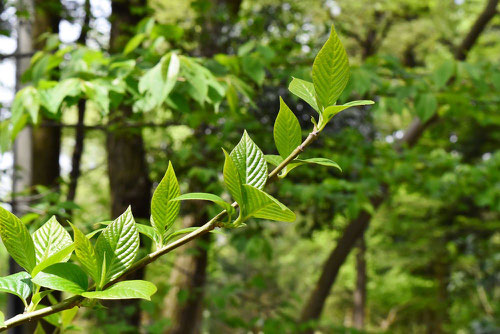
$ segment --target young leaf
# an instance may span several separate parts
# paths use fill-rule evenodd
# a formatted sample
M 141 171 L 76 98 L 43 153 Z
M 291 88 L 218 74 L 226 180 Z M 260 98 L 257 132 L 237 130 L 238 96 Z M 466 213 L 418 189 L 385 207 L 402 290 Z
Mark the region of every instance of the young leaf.
M 147 281 L 139 280 L 131 280 L 127 281 L 119 282 L 102 291 L 96 291 L 86 292 L 82 293 L 82 296 L 87 298 L 98 299 L 143 299 L 150 300 L 151 295 L 153 295 L 157 290 L 154 284 Z
M 265 219 L 278 221 L 291 222 L 295 221 L 295 214 L 283 204 L 270 195 L 250 185 L 242 185 L 246 194 L 246 201 L 243 210 L 243 221 L 250 217 L 260 218 Z
M 297 167 L 301 166 L 305 164 L 315 164 L 323 166 L 332 167 L 336 168 L 340 171 L 342 171 L 341 167 L 335 162 L 329 159 L 323 158 L 311 158 L 309 159 L 296 159 L 292 161 L 288 166 L 287 164 L 286 171 L 280 176 L 282 177 L 286 176 L 291 170 Z
M 96 253 L 93 246 L 88 238 L 75 226 L 71 225 L 73 229 L 74 233 L 74 242 L 75 254 L 83 269 L 94 281 L 98 285 L 100 284 L 99 277 L 99 266 L 98 266 Z
M 284 159 L 281 156 L 277 155 L 265 155 L 264 157 L 267 162 L 275 166 L 277 166 L 282 163 Z
M 72 263 L 58 263 L 46 268 L 36 275 L 32 280 L 34 283 L 47 288 L 55 290 L 69 292 L 75 294 L 80 294 L 88 289 L 88 279 L 86 273 L 78 266 Z
M 0 277 L 0 292 L 4 292 L 16 295 L 22 300 L 25 306 L 28 306 L 26 301 L 32 292 L 33 286 L 31 280 L 31 276 L 26 272 L 20 272 L 4 277 Z
M 68 232 L 60 225 L 55 216 L 52 216 L 47 222 L 34 232 L 33 237 L 35 247 L 35 251 L 37 263 L 41 262 L 68 246 L 72 244 L 72 240 Z M 67 258 L 62 260 L 63 263 L 68 260 L 71 253 L 69 253 Z
M 342 105 L 333 105 L 326 108 L 323 112 L 320 118 L 319 129 L 323 129 L 330 119 L 340 112 L 346 109 L 351 107 L 358 106 L 369 105 L 374 104 L 374 102 L 370 100 L 356 100 L 358 101 L 353 101 L 346 103 Z
M 0 311 L 0 329 L 5 327 L 5 323 L 4 322 L 5 318 L 3 312 Z
M 178 182 L 173 167 L 170 161 L 165 175 L 154 192 L 151 204 L 151 223 L 157 230 L 161 234 L 168 231 L 174 222 L 178 215 L 180 206 L 180 203 L 175 201 L 169 201 L 172 199 L 180 195 L 180 191 Z M 162 234 L 159 238 L 163 237 Z
M 302 99 L 307 103 L 315 110 L 319 113 L 319 109 L 316 100 L 316 94 L 313 82 L 306 81 L 297 78 L 293 78 L 288 87 L 289 91 L 298 97 Z
M 126 211 L 105 229 L 98 238 L 95 247 L 98 263 L 101 264 L 99 277 L 104 277 L 99 283 L 100 287 L 117 277 L 127 269 L 133 262 L 138 252 L 140 239 L 130 207 Z M 104 263 L 106 263 L 106 268 L 102 268 Z
M 214 194 L 206 193 L 187 193 L 189 194 L 184 194 L 173 199 L 171 200 L 173 201 L 190 200 L 205 200 L 210 201 L 218 205 L 231 214 L 235 211 L 231 204 L 226 202 L 220 197 Z
M 0 236 L 8 252 L 18 264 L 30 273 L 36 264 L 35 247 L 32 238 L 24 224 L 14 215 L 1 207 L 0 208 Z
M 324 110 L 328 106 L 334 105 L 340 95 L 346 86 L 349 79 L 349 64 L 346 52 L 336 33 L 333 24 L 332 26 L 330 36 L 317 55 L 313 64 L 312 74 L 313 82 L 316 93 L 316 99 L 320 110 Z
M 223 149 L 225 156 L 225 161 L 223 169 L 224 182 L 229 192 L 235 201 L 240 204 L 243 203 L 243 197 L 242 186 L 239 174 L 236 165 L 230 155 Z
M 30 306 L 34 309 L 36 309 L 37 306 L 43 298 L 52 292 L 52 290 L 45 290 L 35 293 L 32 297 L 31 302 L 32 306 Z
M 246 131 L 245 131 L 240 141 L 230 154 L 230 155 L 237 169 L 241 184 L 248 184 L 259 189 L 263 188 L 267 180 L 267 165 L 263 156 L 263 154 L 259 147 L 253 142 Z
M 47 258 L 36 265 L 31 274 L 33 276 L 35 276 L 41 271 L 45 268 L 53 264 L 63 262 L 67 262 L 71 256 L 71 255 L 74 250 L 74 245 L 72 242 L 71 244 L 62 249 L 48 257 Z
M 280 96 L 280 109 L 275 122 L 273 134 L 276 147 L 281 157 L 286 158 L 301 144 L 302 136 L 299 122 L 295 115 L 285 103 Z

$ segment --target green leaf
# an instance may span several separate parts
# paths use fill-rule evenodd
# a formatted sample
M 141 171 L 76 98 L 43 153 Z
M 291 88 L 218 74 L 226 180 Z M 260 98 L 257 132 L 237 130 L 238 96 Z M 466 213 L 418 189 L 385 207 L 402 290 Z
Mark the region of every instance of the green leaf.
M 123 52 L 126 55 L 135 50 L 142 42 L 147 36 L 143 33 L 141 33 L 136 35 L 132 38 L 129 41 L 126 45 Z
M 32 280 L 34 283 L 47 288 L 55 290 L 69 292 L 75 294 L 80 294 L 88 289 L 88 279 L 86 273 L 78 266 L 72 263 L 58 263 L 46 268 L 36 275 Z
M 41 103 L 50 113 L 55 114 L 57 113 L 64 99 L 69 96 L 76 96 L 81 92 L 82 84 L 81 80 L 76 78 L 70 78 L 65 80 L 61 81 L 55 86 L 51 88 L 44 90 L 40 90 Z
M 33 87 L 29 86 L 22 89 L 17 93 L 15 98 L 12 104 L 11 111 L 11 120 L 13 124 L 17 124 L 22 118 L 23 114 L 27 113 L 31 118 L 33 123 L 36 124 L 38 121 L 38 117 L 40 106 L 40 97 L 37 90 Z
M 315 164 L 324 166 L 337 168 L 340 171 L 342 171 L 341 167 L 335 162 L 329 159 L 323 158 L 312 158 L 308 159 L 296 159 L 294 160 L 289 164 L 287 166 L 280 176 L 283 177 L 287 175 L 290 171 L 297 167 L 307 164 Z
M 180 203 L 175 201 L 169 201 L 172 199 L 180 195 L 179 185 L 173 168 L 171 162 L 169 162 L 169 166 L 164 176 L 153 194 L 151 205 L 151 222 L 160 234 L 160 238 L 162 238 L 165 231 L 168 231 L 175 221 L 178 215 L 180 207 Z
M 138 252 L 140 240 L 136 225 L 129 206 L 126 211 L 105 229 L 100 235 L 97 240 L 95 248 L 98 262 L 101 264 L 99 277 L 104 278 L 98 283 L 101 287 L 111 280 L 117 277 L 132 265 Z M 104 263 L 107 265 L 103 268 Z
M 43 298 L 52 292 L 52 290 L 45 290 L 35 293 L 32 297 L 31 302 L 33 309 L 36 309 L 37 306 Z
M 453 60 L 445 60 L 435 71 L 432 77 L 437 89 L 439 89 L 445 86 L 445 85 L 455 72 L 455 64 Z
M 245 74 L 247 75 L 255 82 L 260 86 L 263 82 L 265 78 L 265 70 L 263 65 L 262 60 L 255 55 L 251 55 L 247 56 L 242 56 L 242 68 Z
M 276 147 L 281 157 L 286 158 L 301 144 L 302 138 L 301 130 L 299 122 L 295 115 L 285 103 L 280 96 L 280 109 L 275 122 L 273 134 Z
M 433 116 L 437 108 L 437 101 L 435 96 L 431 93 L 425 93 L 419 95 L 416 100 L 415 107 L 417 115 L 422 122 L 426 122 L 430 118 Z
M 224 182 L 229 192 L 235 201 L 240 204 L 243 203 L 243 198 L 242 185 L 238 174 L 238 170 L 236 165 L 230 155 L 223 149 L 225 156 L 225 161 L 223 169 Z
M 241 184 L 248 184 L 259 189 L 263 188 L 267 180 L 267 165 L 262 152 L 258 146 L 251 139 L 246 131 L 245 131 L 239 143 L 232 151 L 230 155 L 237 169 Z
M 176 54 L 172 53 L 163 57 L 158 64 L 149 70 L 139 81 L 139 92 L 146 95 L 147 106 L 146 110 L 150 110 L 163 104 L 174 87 L 177 81 L 180 65 L 179 58 Z
M 171 240 L 176 237 L 180 235 L 190 233 L 198 229 L 200 227 L 196 227 L 196 226 L 194 227 L 190 227 L 179 230 L 174 232 L 170 234 L 165 238 L 164 243 L 166 244 Z
M 313 82 L 316 94 L 316 98 L 320 111 L 329 106 L 334 105 L 340 95 L 346 86 L 349 79 L 349 64 L 346 52 L 336 33 L 333 24 L 332 26 L 330 36 L 317 55 L 313 64 L 312 74 Z
M 0 311 L 0 329 L 6 327 L 4 322 L 5 318 L 3 312 Z
M 87 298 L 98 299 L 105 299 L 109 300 L 120 299 L 143 299 L 150 300 L 151 295 L 153 295 L 157 290 L 154 284 L 147 281 L 139 280 L 130 280 L 116 283 L 105 290 L 100 291 L 85 292 L 81 295 Z
M 25 306 L 28 306 L 26 301 L 32 292 L 33 286 L 31 280 L 31 276 L 26 272 L 21 272 L 4 277 L 0 277 L 0 291 L 16 295 L 22 300 Z
M 289 91 L 298 97 L 302 99 L 307 103 L 315 110 L 320 113 L 316 100 L 316 94 L 313 82 L 311 82 L 296 78 L 293 78 L 288 87 Z
M 234 213 L 234 209 L 231 205 L 231 204 L 223 200 L 221 197 L 214 194 L 206 193 L 187 193 L 189 194 L 184 194 L 173 199 L 171 200 L 173 201 L 190 200 L 205 200 L 210 201 L 218 205 L 231 214 Z
M 95 250 L 89 239 L 75 226 L 71 224 L 74 232 L 74 242 L 75 254 L 83 269 L 94 281 L 98 286 L 100 283 L 100 271 Z
M 28 272 L 32 271 L 36 264 L 35 248 L 34 245 L 33 240 L 26 227 L 17 217 L 0 206 L 0 236 L 8 252 L 16 262 Z
M 148 225 L 136 223 L 136 227 L 139 233 L 144 235 L 146 236 L 153 241 L 156 241 L 156 236 L 155 229 L 152 227 Z
M 340 112 L 348 108 L 356 106 L 370 105 L 374 104 L 374 102 L 370 100 L 356 100 L 358 101 L 353 101 L 346 103 L 342 105 L 333 105 L 326 108 L 323 112 L 320 118 L 319 127 L 319 129 L 323 129 L 325 125 L 326 125 L 328 121 Z
M 296 218 L 294 213 L 283 204 L 273 197 L 259 189 L 249 185 L 242 185 L 246 194 L 246 202 L 242 209 L 243 221 L 250 217 L 260 218 L 265 219 L 278 221 L 291 222 L 295 221 Z
M 56 263 L 65 262 L 67 262 L 71 256 L 71 255 L 74 250 L 74 245 L 72 242 L 71 244 L 51 255 L 36 265 L 32 272 L 32 276 L 35 276 L 41 271 L 45 268 Z
M 68 232 L 60 225 L 55 216 L 53 216 L 37 230 L 33 233 L 33 241 L 34 241 L 37 264 L 43 261 L 63 249 L 72 244 L 72 240 Z M 63 262 L 67 261 L 71 253 L 69 255 Z
M 281 156 L 277 155 L 265 155 L 264 157 L 267 162 L 275 166 L 279 166 L 284 160 Z

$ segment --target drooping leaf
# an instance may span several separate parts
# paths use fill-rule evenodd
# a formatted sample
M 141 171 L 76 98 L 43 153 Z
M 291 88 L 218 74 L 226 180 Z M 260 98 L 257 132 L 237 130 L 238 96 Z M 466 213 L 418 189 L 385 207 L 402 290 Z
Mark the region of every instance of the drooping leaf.
M 32 271 L 36 264 L 35 248 L 34 245 L 33 240 L 26 227 L 17 217 L 8 211 L 0 207 L 0 236 L 8 252 L 18 264 L 29 272 Z
M 243 199 L 242 186 L 240 179 L 239 173 L 235 163 L 229 154 L 223 149 L 225 156 L 225 161 L 223 169 L 224 182 L 229 192 L 235 201 L 240 204 L 243 203 Z
M 442 88 L 448 81 L 451 78 L 455 71 L 455 64 L 453 60 L 446 60 L 435 70 L 432 77 L 435 84 L 438 89 Z
M 433 116 L 437 108 L 437 101 L 435 96 L 431 93 L 425 93 L 419 95 L 416 100 L 415 107 L 417 115 L 423 123 L 425 122 Z
M 64 99 L 69 96 L 75 96 L 79 94 L 83 86 L 81 80 L 76 78 L 70 78 L 61 81 L 51 88 L 39 91 L 41 100 L 41 103 L 50 113 L 55 114 L 57 113 Z
M 72 239 L 68 232 L 60 225 L 55 216 L 52 216 L 47 222 L 34 232 L 33 237 L 33 241 L 34 241 L 37 264 L 43 261 L 63 249 L 72 244 Z M 69 255 L 63 262 L 67 261 L 69 259 Z
M 299 122 L 295 115 L 285 103 L 280 96 L 280 109 L 275 122 L 273 134 L 276 147 L 281 157 L 286 158 L 301 144 L 302 138 L 301 130 Z
M 318 112 L 320 111 L 317 104 L 316 99 L 316 94 L 313 82 L 311 82 L 296 78 L 293 78 L 288 87 L 289 91 L 298 97 L 302 99 L 307 103 L 315 110 Z
M 147 104 L 146 109 L 150 110 L 163 104 L 166 100 L 168 95 L 174 87 L 177 81 L 177 78 L 179 74 L 180 65 L 179 58 L 176 54 L 172 53 L 163 57 L 157 65 L 152 68 L 140 79 L 138 89 L 139 87 L 139 92 L 145 94 Z
M 161 235 L 166 231 L 168 231 L 174 222 L 178 215 L 180 206 L 180 202 L 170 200 L 180 195 L 179 185 L 173 168 L 170 161 L 165 175 L 154 192 L 151 204 L 151 223 Z
M 151 295 L 152 295 L 158 290 L 154 284 L 147 281 L 139 280 L 131 280 L 127 281 L 119 282 L 102 291 L 97 291 L 85 292 L 81 295 L 87 298 L 98 299 L 105 299 L 109 300 L 120 299 L 143 299 L 150 300 Z
M 98 285 L 100 284 L 99 267 L 97 260 L 97 256 L 94 247 L 86 236 L 75 226 L 71 225 L 73 229 L 74 233 L 74 242 L 75 254 L 83 269 L 94 281 Z
M 351 107 L 358 106 L 369 105 L 374 104 L 374 102 L 370 100 L 356 100 L 358 101 L 353 101 L 346 103 L 342 105 L 333 105 L 328 107 L 323 111 L 320 123 L 318 126 L 322 130 L 327 123 L 327 122 L 337 114 L 342 111 L 346 109 Z
M 290 171 L 297 167 L 307 164 L 315 164 L 323 166 L 331 167 L 336 168 L 340 171 L 342 171 L 341 167 L 335 162 L 329 159 L 323 158 L 311 158 L 309 159 L 297 159 L 293 160 L 290 164 L 288 164 L 281 176 L 283 177 L 287 175 Z
M 32 280 L 34 283 L 47 288 L 55 290 L 69 292 L 75 294 L 80 294 L 88 289 L 88 279 L 86 273 L 78 266 L 72 263 L 58 263 L 44 269 L 35 276 Z
M 264 157 L 267 162 L 275 166 L 279 166 L 283 161 L 284 159 L 279 155 L 265 155 Z
M 259 189 L 263 188 L 267 180 L 267 165 L 262 152 L 259 147 L 255 144 L 246 131 L 245 131 L 239 143 L 232 151 L 230 155 L 237 169 L 241 184 L 249 184 Z
M 4 277 L 0 277 L 0 291 L 16 295 L 22 300 L 25 306 L 27 306 L 27 298 L 31 295 L 33 287 L 31 280 L 31 276 L 26 272 L 21 272 Z
M 189 194 L 184 194 L 173 199 L 171 200 L 173 201 L 190 200 L 205 200 L 210 201 L 218 205 L 225 210 L 230 214 L 234 212 L 234 208 L 231 205 L 231 204 L 223 200 L 221 197 L 214 194 L 206 193 L 187 193 Z
M 346 52 L 340 40 L 337 35 L 333 25 L 332 26 L 330 36 L 317 55 L 313 64 L 312 74 L 313 82 L 316 94 L 316 98 L 320 111 L 325 109 L 326 107 L 334 105 L 340 95 L 346 86 L 349 79 L 349 64 Z
M 53 264 L 68 261 L 71 256 L 71 255 L 74 250 L 74 244 L 72 243 L 55 253 L 51 255 L 36 265 L 32 272 L 32 276 L 35 276 L 41 271 L 45 268 Z
M 252 217 L 265 219 L 278 221 L 291 222 L 295 221 L 295 214 L 283 204 L 270 195 L 259 189 L 249 185 L 242 185 L 246 194 L 246 201 L 242 209 L 242 215 L 245 219 Z
M 117 277 L 131 266 L 137 254 L 139 247 L 140 239 L 130 207 L 125 212 L 108 226 L 100 235 L 97 240 L 95 248 L 98 264 L 102 265 L 99 268 L 101 275 L 98 276 L 104 278 L 98 283 L 102 286 L 111 280 Z M 103 268 L 104 263 L 107 265 Z

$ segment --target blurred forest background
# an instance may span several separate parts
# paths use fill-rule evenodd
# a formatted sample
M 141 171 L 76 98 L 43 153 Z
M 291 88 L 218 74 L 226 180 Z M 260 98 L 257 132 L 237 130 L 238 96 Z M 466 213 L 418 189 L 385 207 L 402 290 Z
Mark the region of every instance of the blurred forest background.
M 272 190 L 298 217 L 295 223 L 250 222 L 247 227 L 203 237 L 154 263 L 136 275 L 152 281 L 160 288 L 151 301 L 106 303 L 102 309 L 80 309 L 73 323 L 59 324 L 64 331 L 78 330 L 89 333 L 291 333 L 315 330 L 320 333 L 500 333 L 500 232 L 500 92 L 500 21 L 497 0 L 149 0 L 2 0 L 0 10 L 0 204 L 20 215 L 32 232 L 54 213 L 88 231 L 119 215 L 130 204 L 136 218 L 149 219 L 150 195 L 172 160 L 183 192 L 206 191 L 224 195 L 221 180 L 223 157 L 220 147 L 232 148 L 245 128 L 266 154 L 275 154 L 271 131 L 281 96 L 309 130 L 314 110 L 286 90 L 292 76 L 309 80 L 313 59 L 334 24 L 349 54 L 352 75 L 341 100 L 373 99 L 376 105 L 350 109 L 337 116 L 306 156 L 324 156 L 340 163 L 343 173 L 324 167 L 298 168 Z M 203 224 L 217 209 L 203 202 L 183 203 L 178 227 Z M 180 75 L 174 87 L 164 87 L 164 55 L 171 51 L 181 56 Z M 22 312 L 22 305 L 0 294 L 0 308 L 7 316 Z M 0 245 L 0 276 L 17 271 Z M 30 326 L 13 329 L 12 333 L 30 333 Z

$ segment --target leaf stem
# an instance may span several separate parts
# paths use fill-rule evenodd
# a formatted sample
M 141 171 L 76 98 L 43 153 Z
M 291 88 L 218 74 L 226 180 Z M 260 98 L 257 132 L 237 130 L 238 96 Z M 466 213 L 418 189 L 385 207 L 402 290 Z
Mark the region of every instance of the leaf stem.
M 103 288 L 104 289 L 116 283 L 131 273 L 144 267 L 164 255 L 187 243 L 192 240 L 204 235 L 217 227 L 223 226 L 220 223 L 222 219 L 227 214 L 227 210 L 223 210 L 209 221 L 194 231 L 170 243 L 147 255 L 143 258 L 135 263 L 118 277 L 106 284 Z M 78 306 L 85 298 L 81 296 L 73 296 L 54 305 L 30 312 L 19 314 L 5 321 L 5 327 L 0 328 L 0 332 L 27 322 L 34 320 Z M 281 163 L 273 170 L 269 173 L 267 183 L 273 182 L 277 177 L 280 171 L 282 170 L 314 141 L 316 140 L 320 132 L 315 125 L 313 130 L 303 142 Z M 238 204 L 234 202 L 231 207 L 237 208 Z

